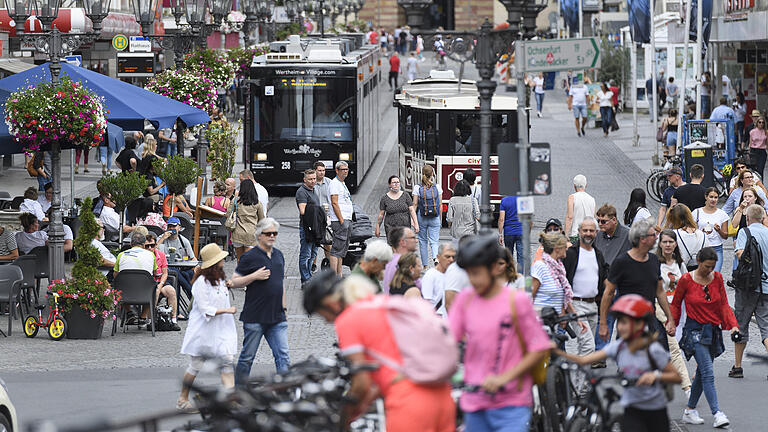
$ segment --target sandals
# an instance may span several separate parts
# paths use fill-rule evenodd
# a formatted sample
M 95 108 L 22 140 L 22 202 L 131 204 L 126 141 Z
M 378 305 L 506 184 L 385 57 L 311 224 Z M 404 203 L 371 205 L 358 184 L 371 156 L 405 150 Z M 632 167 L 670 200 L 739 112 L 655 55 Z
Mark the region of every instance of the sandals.
M 195 406 L 191 401 L 187 400 L 183 401 L 181 400 L 177 400 L 176 409 L 180 411 L 183 411 L 189 413 L 197 413 L 199 412 Z
M 731 370 L 729 371 L 728 376 L 732 378 L 742 378 L 744 377 L 743 372 L 743 368 L 739 367 L 740 368 L 733 366 Z

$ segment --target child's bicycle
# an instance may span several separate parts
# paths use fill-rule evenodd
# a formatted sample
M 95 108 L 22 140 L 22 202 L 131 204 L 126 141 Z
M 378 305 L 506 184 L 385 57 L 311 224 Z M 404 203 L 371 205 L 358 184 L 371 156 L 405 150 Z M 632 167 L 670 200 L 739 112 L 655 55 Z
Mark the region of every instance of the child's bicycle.
M 35 338 L 40 327 L 47 327 L 49 337 L 54 340 L 60 340 L 66 335 L 67 329 L 67 324 L 65 319 L 60 313 L 58 302 L 59 294 L 48 292 L 52 295 L 54 302 L 53 307 L 46 322 L 43 322 L 43 317 L 42 313 L 47 305 L 36 304 L 34 309 L 37 309 L 37 316 L 32 315 L 28 315 L 24 322 L 24 333 L 29 338 Z

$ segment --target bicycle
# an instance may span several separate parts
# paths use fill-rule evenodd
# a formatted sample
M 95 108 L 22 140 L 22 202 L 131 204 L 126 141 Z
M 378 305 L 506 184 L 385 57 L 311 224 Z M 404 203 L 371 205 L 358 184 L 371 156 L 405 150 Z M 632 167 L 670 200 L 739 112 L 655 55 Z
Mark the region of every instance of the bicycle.
M 621 395 L 614 386 L 603 385 L 604 381 L 611 380 L 616 380 L 618 385 L 624 388 L 635 385 L 636 381 L 626 378 L 622 375 L 600 375 L 588 367 L 581 367 L 575 364 L 564 362 L 560 367 L 571 372 L 579 371 L 585 375 L 589 390 L 585 397 L 580 398 L 568 409 L 565 426 L 565 432 L 587 432 L 620 431 L 622 415 L 612 412 L 611 408 L 620 401 Z
M 682 160 L 680 155 L 677 154 L 673 155 L 664 155 L 665 162 L 662 168 L 653 169 L 648 177 L 646 181 L 646 190 L 648 195 L 657 202 L 661 202 L 665 191 L 669 185 L 666 174 L 669 169 L 682 166 Z
M 554 354 L 551 354 L 546 376 L 544 387 L 534 386 L 534 404 L 538 398 L 539 407 L 533 406 L 531 425 L 535 423 L 541 425 L 539 430 L 559 432 L 563 431 L 568 407 L 572 406 L 577 394 L 570 371 L 559 366 L 566 360 Z M 557 328 L 561 323 L 567 323 L 591 316 L 596 313 L 590 313 L 579 315 L 572 313 L 559 316 L 554 308 L 546 307 L 541 310 L 540 315 L 546 331 L 550 337 L 558 346 L 562 346 L 569 338 L 577 338 L 576 332 L 567 324 L 564 329 L 567 334 L 558 333 Z
M 39 328 L 43 327 L 48 329 L 48 334 L 51 339 L 57 341 L 62 339 L 67 334 L 67 322 L 60 313 L 58 302 L 59 293 L 53 293 L 49 291 L 48 294 L 52 295 L 54 303 L 47 320 L 43 323 L 43 310 L 47 307 L 46 305 L 36 304 L 37 316 L 33 315 L 28 315 L 24 322 L 24 332 L 27 338 L 33 338 L 37 335 Z

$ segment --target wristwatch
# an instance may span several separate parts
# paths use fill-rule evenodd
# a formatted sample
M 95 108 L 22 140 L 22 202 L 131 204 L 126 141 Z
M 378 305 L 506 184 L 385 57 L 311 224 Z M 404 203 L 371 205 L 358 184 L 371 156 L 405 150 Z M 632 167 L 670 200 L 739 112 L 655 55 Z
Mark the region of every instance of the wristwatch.
M 662 372 L 658 370 L 655 370 L 654 373 L 655 377 L 655 381 L 659 381 L 661 380 Z

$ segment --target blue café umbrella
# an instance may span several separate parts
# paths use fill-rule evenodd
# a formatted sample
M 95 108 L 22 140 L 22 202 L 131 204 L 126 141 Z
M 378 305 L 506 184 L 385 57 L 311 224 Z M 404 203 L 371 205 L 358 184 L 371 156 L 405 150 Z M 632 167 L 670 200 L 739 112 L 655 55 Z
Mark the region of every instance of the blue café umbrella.
M 108 76 L 66 63 L 62 63 L 60 76 L 68 76 L 75 81 L 81 81 L 88 89 L 105 98 L 105 108 L 109 110 L 108 121 L 127 130 L 144 130 L 144 119 L 150 121 L 157 129 L 172 128 L 178 119 L 182 120 L 188 127 L 210 121 L 208 114 L 202 110 Z M 43 81 L 50 81 L 50 74 L 49 63 L 44 64 L 0 80 L 0 89 L 13 92 L 28 85 Z M 7 93 L 3 99 L 7 98 Z

